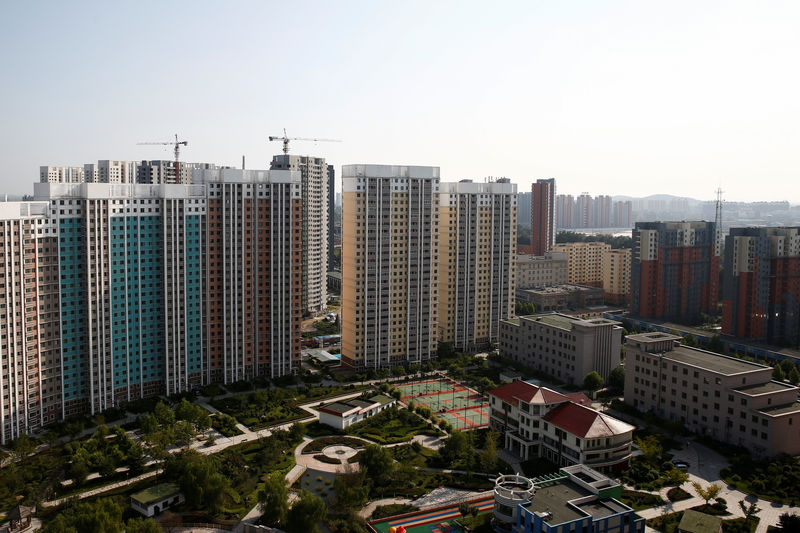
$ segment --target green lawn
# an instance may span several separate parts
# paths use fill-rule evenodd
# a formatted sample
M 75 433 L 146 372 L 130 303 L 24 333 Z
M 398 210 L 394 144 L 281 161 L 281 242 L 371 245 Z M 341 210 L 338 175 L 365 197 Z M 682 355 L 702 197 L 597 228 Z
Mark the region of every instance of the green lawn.
M 347 433 L 374 441 L 380 444 L 389 444 L 410 441 L 414 435 L 430 435 L 435 436 L 443 434 L 437 429 L 433 428 L 429 422 L 405 409 L 390 408 L 366 420 L 347 428 Z

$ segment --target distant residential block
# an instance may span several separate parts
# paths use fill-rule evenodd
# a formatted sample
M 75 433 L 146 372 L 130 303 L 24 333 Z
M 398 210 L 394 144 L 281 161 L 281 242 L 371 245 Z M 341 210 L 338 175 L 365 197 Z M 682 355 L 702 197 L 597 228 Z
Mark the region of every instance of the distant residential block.
M 622 329 L 619 322 L 602 318 L 581 319 L 566 315 L 553 313 L 517 317 L 502 321 L 499 347 L 501 355 L 569 383 L 580 384 L 588 373 L 595 371 L 605 378 L 620 362 L 620 348 Z
M 756 455 L 767 456 L 783 453 L 800 455 L 800 404 L 798 400 L 798 387 L 772 380 L 772 371 L 770 367 L 695 348 L 680 345 L 681 336 L 657 332 L 626 336 L 625 402 L 641 411 L 652 411 L 664 419 L 682 422 L 691 431 L 728 443 L 745 447 Z
M 723 309 L 722 332 L 729 335 L 776 345 L 800 347 L 800 227 L 785 227 L 781 228 L 732 228 L 726 239 L 723 275 Z
M 714 222 L 696 222 L 637 222 L 633 234 L 634 247 L 631 266 L 631 313 L 642 318 L 665 320 L 690 325 L 700 322 L 703 314 L 717 314 L 720 262 L 716 247 L 716 226 Z
M 611 250 L 610 244 L 599 242 L 576 242 L 574 243 L 562 243 L 554 245 L 553 250 L 564 253 L 567 258 L 567 283 L 603 287 L 603 255 Z
M 605 294 L 604 297 L 606 302 L 611 304 L 628 305 L 630 297 L 631 263 L 631 249 L 609 249 L 604 251 L 602 258 L 602 286 Z
M 556 221 L 556 206 L 555 201 L 556 185 L 554 179 L 539 179 L 532 185 L 531 214 L 531 236 L 532 254 L 537 255 L 543 255 L 552 248 L 555 243 Z

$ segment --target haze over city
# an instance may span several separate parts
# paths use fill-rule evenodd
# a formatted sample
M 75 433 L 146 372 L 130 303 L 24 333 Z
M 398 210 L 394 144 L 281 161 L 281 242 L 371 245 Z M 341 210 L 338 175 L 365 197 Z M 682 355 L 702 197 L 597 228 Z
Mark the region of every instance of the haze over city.
M 793 67 L 800 55 L 800 6 L 795 2 L 676 2 L 660 5 L 634 2 L 508 3 L 491 6 L 479 2 L 329 3 L 276 3 L 149 2 L 118 5 L 111 11 L 101 2 L 5 3 L 2 16 L 3 126 L 0 130 L 0 193 L 30 195 L 40 165 L 79 165 L 99 159 L 171 159 L 170 148 L 135 145 L 142 141 L 167 140 L 176 133 L 189 141 L 182 160 L 240 166 L 244 154 L 249 168 L 267 168 L 279 145 L 266 140 L 286 128 L 289 136 L 342 138 L 342 144 L 296 144 L 291 153 L 321 155 L 334 165 L 364 162 L 441 166 L 443 180 L 508 176 L 524 192 L 538 178 L 557 178 L 559 193 L 623 194 L 633 196 L 668 193 L 710 201 L 720 185 L 729 201 L 784 200 L 799 204 L 800 73 Z

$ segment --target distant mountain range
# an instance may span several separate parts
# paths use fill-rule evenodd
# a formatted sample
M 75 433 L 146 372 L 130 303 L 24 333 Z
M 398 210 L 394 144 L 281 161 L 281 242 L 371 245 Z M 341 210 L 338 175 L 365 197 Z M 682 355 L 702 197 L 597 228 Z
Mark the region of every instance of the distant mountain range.
M 708 200 L 699 200 L 688 197 L 683 197 L 666 194 L 655 194 L 644 197 L 634 197 L 623 195 L 613 196 L 611 201 L 625 201 L 644 200 L 663 201 L 686 200 L 691 205 L 701 204 L 710 201 Z

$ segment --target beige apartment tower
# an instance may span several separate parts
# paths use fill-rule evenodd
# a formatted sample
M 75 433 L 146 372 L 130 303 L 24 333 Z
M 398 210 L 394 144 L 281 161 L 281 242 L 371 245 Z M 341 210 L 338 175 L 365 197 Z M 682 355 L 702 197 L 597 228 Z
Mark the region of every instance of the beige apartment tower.
M 606 302 L 621 305 L 628 305 L 630 298 L 631 258 L 631 249 L 611 249 L 605 251 L 602 257 L 602 285 L 604 290 Z
M 274 156 L 271 165 L 270 170 L 284 170 L 299 171 L 301 175 L 302 189 L 302 306 L 304 315 L 318 315 L 327 308 L 328 233 L 328 187 L 328 166 L 324 158 L 283 154 Z
M 490 183 L 473 183 L 467 179 L 456 183 L 442 183 L 440 191 L 438 315 L 439 341 L 452 343 L 456 350 L 466 352 L 498 341 L 499 322 L 513 314 L 516 268 L 517 186 L 504 178 Z
M 437 302 L 439 207 L 439 167 L 376 165 L 344 165 L 342 170 L 343 198 L 342 235 L 342 364 L 357 370 L 425 362 L 434 357 L 437 347 Z
M 612 249 L 610 245 L 602 242 L 577 242 L 557 244 L 553 247 L 554 251 L 562 252 L 567 254 L 567 283 L 601 287 L 603 283 L 602 266 L 603 255 Z

